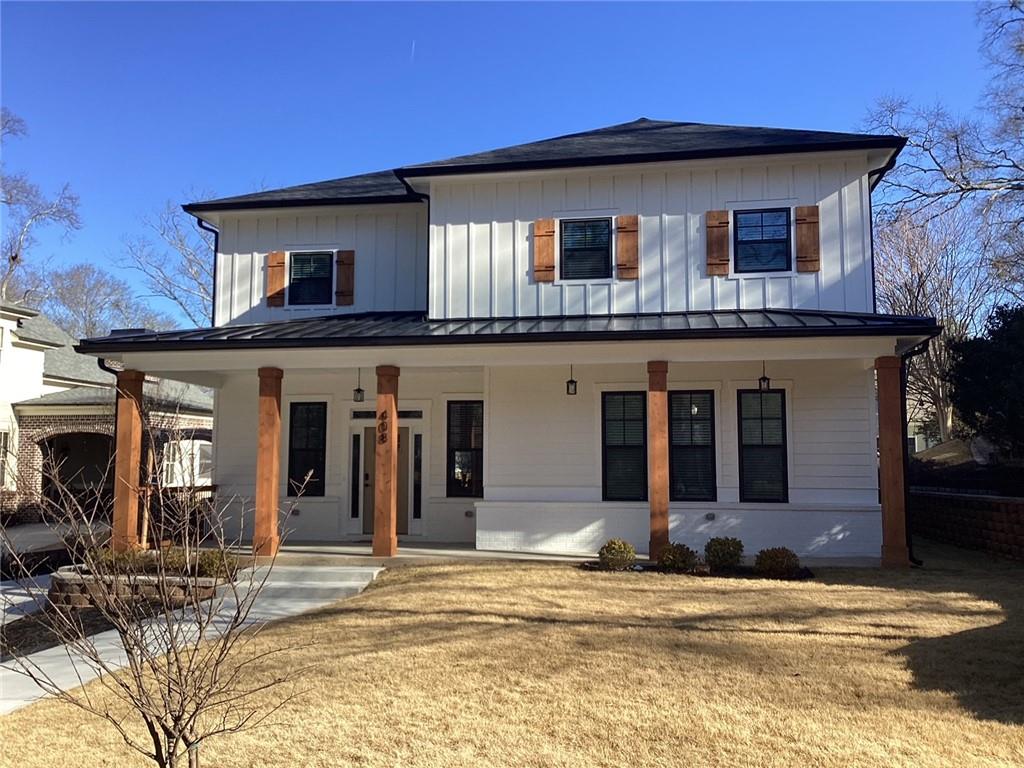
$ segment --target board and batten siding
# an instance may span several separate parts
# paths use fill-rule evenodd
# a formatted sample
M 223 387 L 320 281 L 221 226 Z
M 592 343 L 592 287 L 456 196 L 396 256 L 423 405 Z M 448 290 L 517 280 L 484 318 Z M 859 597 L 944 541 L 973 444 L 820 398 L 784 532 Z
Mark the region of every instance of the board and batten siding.
M 863 154 L 839 153 L 795 161 L 789 158 L 719 164 L 700 163 L 636 166 L 620 169 L 575 170 L 483 179 L 436 180 L 431 183 L 429 313 L 432 318 L 591 315 L 772 308 L 822 309 L 857 312 L 873 312 L 868 158 Z M 821 271 L 770 273 L 707 277 L 704 214 L 709 210 L 818 205 L 820 207 Z M 532 225 L 537 218 L 632 215 L 640 216 L 639 279 L 536 283 L 532 273 Z
M 220 220 L 218 245 L 214 326 L 295 319 L 307 315 L 402 310 L 422 310 L 426 308 L 427 277 L 426 204 L 413 203 L 376 206 L 340 206 L 302 211 L 293 209 L 254 213 L 226 214 Z M 266 307 L 266 254 L 271 251 L 308 251 L 313 250 L 355 250 L 354 303 L 348 306 L 316 307 Z

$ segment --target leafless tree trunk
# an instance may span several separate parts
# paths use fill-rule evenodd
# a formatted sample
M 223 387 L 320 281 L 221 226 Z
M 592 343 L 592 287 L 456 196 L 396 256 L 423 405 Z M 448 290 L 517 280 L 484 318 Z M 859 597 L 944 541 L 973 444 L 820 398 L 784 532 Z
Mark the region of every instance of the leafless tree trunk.
M 211 322 L 212 313 L 214 270 L 214 238 L 212 233 L 197 226 L 196 221 L 177 206 L 169 202 L 156 216 L 143 220 L 151 235 L 127 239 L 124 244 L 124 264 L 141 273 L 148 288 L 154 295 L 173 302 L 193 326 L 205 326 Z
M 77 211 L 79 200 L 66 184 L 54 198 L 48 198 L 23 173 L 8 174 L 5 169 L 0 175 L 0 199 L 3 205 L 2 263 L 0 263 L 0 301 L 24 301 L 27 297 L 14 295 L 13 282 L 25 263 L 25 257 L 35 241 L 35 230 L 48 224 L 59 225 L 66 234 L 81 227 Z M 11 138 L 25 135 L 27 131 L 24 121 L 4 107 L 0 112 L 0 147 Z
M 118 636 L 125 655 L 113 654 L 85 631 L 76 610 L 37 588 L 33 596 L 46 610 L 19 620 L 38 622 L 39 631 L 52 632 L 68 649 L 77 672 L 96 674 L 98 687 L 64 688 L 29 655 L 7 647 L 17 669 L 46 692 L 106 722 L 119 733 L 125 744 L 162 768 L 174 768 L 186 761 L 191 768 L 198 767 L 200 746 L 209 739 L 265 725 L 292 697 L 282 697 L 264 706 L 256 698 L 285 681 L 283 674 L 267 679 L 251 674 L 254 668 L 293 648 L 258 649 L 254 644 L 265 623 L 252 611 L 273 569 L 275 560 L 257 567 L 239 557 L 240 534 L 231 539 L 224 530 L 227 511 L 237 500 L 201 502 L 193 495 L 162 485 L 161 472 L 153 475 L 150 538 L 156 542 L 171 540 L 174 546 L 116 554 L 110 548 L 105 524 L 108 501 L 100 489 L 85 496 L 54 480 L 55 496 L 43 500 L 46 519 L 68 532 L 65 538 L 87 582 L 92 604 Z M 212 599 L 197 588 L 205 583 L 216 590 Z M 132 720 L 143 724 L 145 737 L 130 725 Z M 155 451 L 157 439 L 149 433 L 148 448 Z M 14 553 L 15 565 L 27 565 Z M 3 544 L 10 543 L 2 530 Z
M 935 217 L 903 215 L 891 220 L 878 222 L 875 233 L 876 287 L 879 310 L 892 314 L 936 317 L 944 328 L 942 336 L 931 343 L 926 353 L 911 359 L 908 374 L 908 398 L 912 406 L 921 401 L 936 416 L 942 441 L 951 439 L 953 424 L 953 414 L 947 377 L 950 364 L 950 342 L 977 335 L 1000 296 L 998 280 L 994 279 L 990 265 L 977 257 L 970 217 L 952 211 Z

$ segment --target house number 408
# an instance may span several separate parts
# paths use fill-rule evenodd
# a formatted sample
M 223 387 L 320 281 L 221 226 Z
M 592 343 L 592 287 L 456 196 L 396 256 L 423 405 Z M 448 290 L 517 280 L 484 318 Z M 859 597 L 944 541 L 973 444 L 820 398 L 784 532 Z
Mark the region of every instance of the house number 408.
M 378 414 L 377 421 L 377 442 L 382 444 L 387 442 L 389 430 L 388 415 L 387 411 L 382 411 Z

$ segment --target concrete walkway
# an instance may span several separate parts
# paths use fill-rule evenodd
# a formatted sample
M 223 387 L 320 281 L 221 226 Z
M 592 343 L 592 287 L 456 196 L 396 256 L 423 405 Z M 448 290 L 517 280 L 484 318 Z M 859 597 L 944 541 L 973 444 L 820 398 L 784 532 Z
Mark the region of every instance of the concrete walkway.
M 278 564 L 274 567 L 250 614 L 250 622 L 259 623 L 291 617 L 358 594 L 377 576 L 381 569 L 374 566 L 344 566 L 310 567 Z M 97 672 L 81 659 L 73 655 L 65 645 L 34 653 L 28 658 L 64 689 L 74 688 L 97 677 Z M 13 661 L 0 664 L 0 714 L 6 714 L 29 704 L 45 695 L 28 677 L 16 671 Z M 93 641 L 107 663 L 113 666 L 122 666 L 127 662 L 117 634 L 111 630 L 94 636 Z M 223 610 L 226 614 L 234 609 L 226 599 Z

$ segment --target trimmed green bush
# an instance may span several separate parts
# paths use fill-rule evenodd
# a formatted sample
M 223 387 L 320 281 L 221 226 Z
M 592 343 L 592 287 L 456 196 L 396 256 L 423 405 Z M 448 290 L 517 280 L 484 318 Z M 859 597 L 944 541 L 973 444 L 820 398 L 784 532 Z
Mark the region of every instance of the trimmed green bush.
M 698 553 L 682 543 L 670 543 L 662 549 L 658 557 L 659 569 L 666 572 L 681 573 L 691 571 L 698 563 Z
M 756 556 L 754 568 L 761 575 L 771 578 L 790 578 L 796 575 L 800 569 L 800 564 L 798 556 L 788 548 L 782 547 L 762 549 Z
M 710 539 L 705 546 L 705 561 L 712 571 L 719 571 L 737 568 L 742 563 L 743 549 L 743 544 L 738 538 L 726 537 L 716 537 Z
M 185 551 L 178 547 L 170 547 L 162 550 L 159 554 L 154 550 L 130 550 L 123 552 L 115 552 L 109 548 L 97 549 L 93 556 L 97 564 L 112 573 L 156 575 L 160 570 L 158 556 L 163 558 L 163 573 L 170 575 L 190 575 L 198 577 L 218 577 L 229 578 L 233 577 L 238 568 L 237 558 L 230 553 L 213 550 L 199 550 L 197 554 L 190 558 L 186 557 Z
M 636 559 L 635 548 L 629 543 L 621 539 L 610 539 L 599 551 L 598 555 L 600 564 L 603 569 L 617 571 L 628 570 L 634 566 Z

